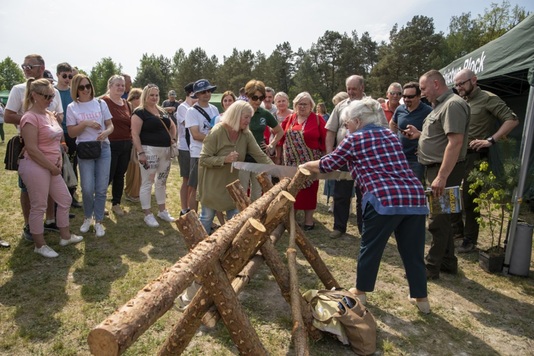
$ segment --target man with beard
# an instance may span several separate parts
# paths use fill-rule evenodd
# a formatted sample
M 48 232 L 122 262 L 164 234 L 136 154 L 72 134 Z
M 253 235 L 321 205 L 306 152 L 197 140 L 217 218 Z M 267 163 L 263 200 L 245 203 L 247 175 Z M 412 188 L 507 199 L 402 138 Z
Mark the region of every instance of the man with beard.
M 475 212 L 476 205 L 473 201 L 477 194 L 469 195 L 469 184 L 467 178 L 477 162 L 487 158 L 489 147 L 493 146 L 519 124 L 516 114 L 507 106 L 505 102 L 496 95 L 490 92 L 481 90 L 477 83 L 477 77 L 471 69 L 463 69 L 455 75 L 454 80 L 455 86 L 460 96 L 464 97 L 471 109 L 468 131 L 468 148 L 465 163 L 465 171 L 463 183 L 463 197 L 465 216 L 465 227 L 460 213 L 453 216 L 453 223 L 458 236 L 463 237 L 462 245 L 456 250 L 460 253 L 474 252 L 478 240 L 479 226 L 477 220 L 481 213 Z M 500 127 L 495 131 L 495 122 L 501 122 Z

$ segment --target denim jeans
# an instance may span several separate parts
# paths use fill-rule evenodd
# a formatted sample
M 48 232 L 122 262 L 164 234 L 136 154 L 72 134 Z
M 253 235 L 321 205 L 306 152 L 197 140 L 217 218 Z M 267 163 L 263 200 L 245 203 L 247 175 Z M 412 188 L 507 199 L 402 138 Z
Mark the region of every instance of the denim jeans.
M 202 205 L 199 219 L 201 223 L 209 236 L 211 229 L 212 223 L 214 219 L 216 212 L 216 210 L 203 206 Z M 230 220 L 232 217 L 238 213 L 237 209 L 226 210 L 226 220 Z
M 97 159 L 84 159 L 78 158 L 78 164 L 80 173 L 84 213 L 85 218 L 89 218 L 93 217 L 97 221 L 102 221 L 104 218 L 104 214 L 107 189 L 108 185 L 111 159 L 111 152 L 109 143 L 102 142 L 102 147 L 101 156 Z

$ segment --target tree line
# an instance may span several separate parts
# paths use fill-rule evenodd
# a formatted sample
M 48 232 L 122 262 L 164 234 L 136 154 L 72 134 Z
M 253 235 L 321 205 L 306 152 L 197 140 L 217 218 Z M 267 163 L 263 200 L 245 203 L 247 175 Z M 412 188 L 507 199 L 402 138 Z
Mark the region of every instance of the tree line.
M 474 17 L 468 12 L 451 18 L 447 36 L 442 32 L 436 32 L 433 18 L 417 15 L 400 28 L 396 23 L 389 33 L 389 41 L 375 42 L 367 31 L 360 35 L 354 30 L 350 34 L 327 30 L 308 50 L 301 48 L 293 49 L 288 41 L 278 44 L 273 52 L 268 56 L 260 51 L 254 53 L 250 50 L 239 50 L 234 48 L 231 55 L 223 57 L 222 64 L 215 55 L 210 56 L 201 48 L 195 48 L 187 54 L 180 47 L 171 58 L 153 54 L 142 54 L 133 86 L 142 87 L 151 82 L 159 86 L 163 98 L 168 90 L 175 89 L 181 96 L 182 88 L 188 83 L 204 77 L 217 85 L 220 91 L 231 90 L 236 93 L 252 78 L 261 80 L 277 91 L 285 91 L 291 98 L 303 91 L 309 91 L 316 101 L 323 101 L 331 108 L 331 99 L 336 93 L 345 89 L 345 78 L 353 74 L 363 75 L 366 80 L 366 94 L 375 97 L 384 96 L 389 84 L 393 82 L 405 83 L 414 80 L 429 69 L 440 69 L 456 59 L 497 38 L 515 26 L 529 15 L 525 9 L 516 5 L 512 7 L 508 0 L 504 0 L 501 4 L 491 3 L 484 13 Z M 114 74 L 121 73 L 123 67 L 108 56 L 98 61 L 88 74 L 93 82 L 98 94 L 103 94 L 106 90 L 107 79 Z M 23 72 L 8 56 L 0 65 L 0 89 L 8 89 L 24 80 Z

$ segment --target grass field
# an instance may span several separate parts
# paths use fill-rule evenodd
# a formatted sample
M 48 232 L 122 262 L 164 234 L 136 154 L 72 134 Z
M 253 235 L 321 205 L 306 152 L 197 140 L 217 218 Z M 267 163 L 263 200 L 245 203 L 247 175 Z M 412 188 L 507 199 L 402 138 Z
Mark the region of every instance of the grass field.
M 85 241 L 75 246 L 60 247 L 58 233 L 47 233 L 45 237 L 49 245 L 61 255 L 55 259 L 47 259 L 33 253 L 33 246 L 20 238 L 23 221 L 20 209 L 16 173 L 2 170 L 0 185 L 0 238 L 11 243 L 11 249 L 0 249 L 0 355 L 90 355 L 86 337 L 91 329 L 134 296 L 139 290 L 187 253 L 186 246 L 175 225 L 164 223 L 156 229 L 145 226 L 139 203 L 124 202 L 127 216 L 115 217 L 112 212 L 104 222 L 107 232 L 104 238 L 96 238 L 92 232 L 84 234 Z M 378 354 L 389 355 L 521 355 L 534 354 L 534 284 L 532 274 L 527 278 L 485 273 L 479 266 L 477 254 L 459 255 L 460 271 L 456 276 L 443 274 L 440 280 L 429 282 L 429 297 L 432 308 L 431 315 L 422 315 L 407 301 L 408 289 L 395 241 L 391 239 L 385 251 L 375 292 L 368 294 L 368 307 L 378 321 Z M 265 348 L 273 355 L 292 354 L 290 308 L 284 300 L 268 268 L 263 267 L 240 296 L 242 302 Z M 349 234 L 338 240 L 330 240 L 327 236 L 333 225 L 322 194 L 316 217 L 316 228 L 307 234 L 340 284 L 348 288 L 354 285 L 356 259 L 360 241 L 355 225 L 355 216 L 351 214 Z M 230 355 L 238 353 L 224 325 L 220 323 L 213 330 L 201 329 L 185 351 L 186 355 Z M 181 312 L 173 308 L 154 324 L 126 351 L 126 355 L 155 355 Z M 312 355 L 352 355 L 351 349 L 328 337 L 310 346 Z M 168 190 L 168 210 L 177 217 L 179 212 L 179 176 L 177 167 L 173 165 Z M 299 253 L 299 276 L 302 291 L 322 287 L 313 271 Z M 76 216 L 71 222 L 73 231 L 78 231 L 83 218 L 81 209 L 72 209 Z M 285 252 L 288 239 L 282 239 L 278 247 L 281 254 Z M 7 139 L 15 133 L 12 125 L 6 125 Z M 481 247 L 489 247 L 489 238 L 483 233 Z M 0 146 L 0 156 L 4 156 L 5 146 Z

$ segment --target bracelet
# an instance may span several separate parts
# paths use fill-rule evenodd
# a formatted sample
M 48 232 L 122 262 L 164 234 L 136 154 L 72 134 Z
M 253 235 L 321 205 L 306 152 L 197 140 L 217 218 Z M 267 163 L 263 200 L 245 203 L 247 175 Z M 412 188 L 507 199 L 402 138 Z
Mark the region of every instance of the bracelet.
M 139 156 L 145 154 L 145 152 L 143 151 L 136 154 Z

